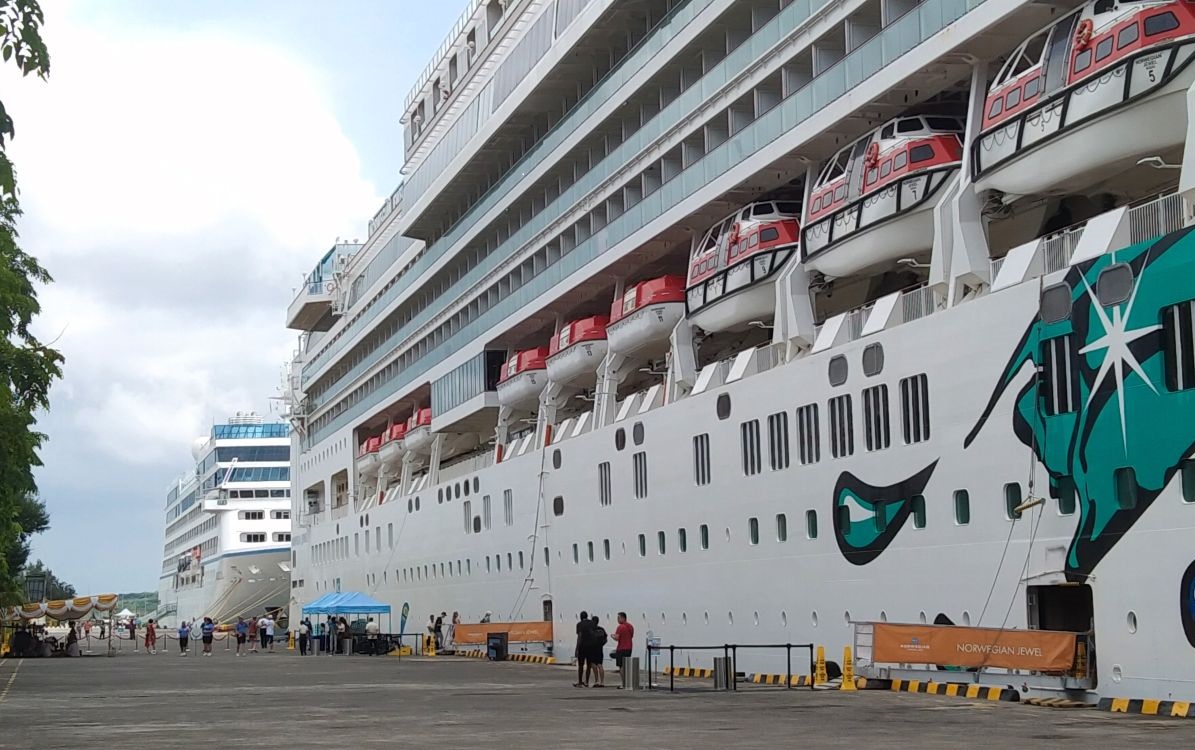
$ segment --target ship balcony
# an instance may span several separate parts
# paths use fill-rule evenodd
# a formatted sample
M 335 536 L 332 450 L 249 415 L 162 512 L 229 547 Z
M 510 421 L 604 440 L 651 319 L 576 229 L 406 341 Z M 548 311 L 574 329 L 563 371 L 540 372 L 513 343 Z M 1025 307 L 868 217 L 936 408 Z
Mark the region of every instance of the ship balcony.
M 331 279 L 325 280 L 317 276 L 306 279 L 289 307 L 286 324 L 288 328 L 307 331 L 325 331 L 331 328 L 334 321 L 333 306 L 335 295 L 335 284 Z

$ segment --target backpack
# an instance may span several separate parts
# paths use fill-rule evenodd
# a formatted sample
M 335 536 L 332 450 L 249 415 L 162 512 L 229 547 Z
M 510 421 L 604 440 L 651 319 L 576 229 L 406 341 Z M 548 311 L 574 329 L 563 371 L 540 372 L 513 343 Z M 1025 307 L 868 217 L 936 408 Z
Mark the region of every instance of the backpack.
M 594 627 L 592 635 L 593 640 L 596 646 L 601 647 L 605 646 L 608 640 L 606 631 L 600 625 Z

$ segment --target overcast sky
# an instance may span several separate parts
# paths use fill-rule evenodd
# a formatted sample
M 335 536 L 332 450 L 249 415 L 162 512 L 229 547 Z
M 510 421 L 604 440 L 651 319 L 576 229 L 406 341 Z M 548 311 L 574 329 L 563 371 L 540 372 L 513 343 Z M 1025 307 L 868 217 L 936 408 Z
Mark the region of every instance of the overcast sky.
M 162 558 L 165 495 L 174 478 L 193 468 L 190 446 L 213 423 L 240 409 L 268 413 L 296 338 L 283 324 L 296 284 L 336 238 L 365 238 L 367 220 L 399 182 L 402 99 L 465 5 L 464 1 L 378 0 L 110 0 L 82 2 L 43 0 L 53 70 L 47 82 L 0 73 L 3 102 L 15 120 L 16 138 L 11 147 L 22 192 L 22 243 L 56 278 L 40 295 L 44 311 L 37 328 L 44 340 L 55 339 L 66 357 L 65 377 L 52 391 L 52 409 L 40 422 L 49 439 L 37 477 L 53 529 L 36 539 L 33 552 L 82 594 L 156 589 Z

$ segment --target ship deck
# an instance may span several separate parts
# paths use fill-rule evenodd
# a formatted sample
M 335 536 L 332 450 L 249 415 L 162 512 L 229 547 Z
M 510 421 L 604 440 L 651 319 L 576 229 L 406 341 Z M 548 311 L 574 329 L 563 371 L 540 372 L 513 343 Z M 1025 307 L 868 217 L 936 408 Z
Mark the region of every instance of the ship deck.
M 286 651 L 237 659 L 218 645 L 213 658 L 183 658 L 167 647 L 155 656 L 125 653 L 112 658 L 0 660 L 0 710 L 5 746 L 64 748 L 112 746 L 133 750 L 253 745 L 301 748 L 362 747 L 393 743 L 424 749 L 473 747 L 562 748 L 584 747 L 687 748 L 863 747 L 974 748 L 1036 747 L 1047 741 L 1054 747 L 1113 748 L 1147 746 L 1190 746 L 1195 740 L 1195 721 L 1109 714 L 1094 710 L 1054 710 L 1020 704 L 874 691 L 847 693 L 750 686 L 734 694 L 712 692 L 703 681 L 687 680 L 688 688 L 676 694 L 573 689 L 573 668 L 448 658 L 302 657 Z

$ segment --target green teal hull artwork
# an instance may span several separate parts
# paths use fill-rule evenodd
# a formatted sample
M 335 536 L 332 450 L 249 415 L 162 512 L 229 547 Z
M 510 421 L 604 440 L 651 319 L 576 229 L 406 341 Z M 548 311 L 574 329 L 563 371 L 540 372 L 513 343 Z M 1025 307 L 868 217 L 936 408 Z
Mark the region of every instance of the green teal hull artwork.
M 1049 287 L 1057 304 L 1064 284 L 1068 303 L 1046 320 L 1038 309 L 995 383 L 984 410 L 964 440 L 965 452 L 984 429 L 1000 429 L 989 423 L 998 403 L 1010 389 L 1016 388 L 1011 428 L 1018 440 L 1030 449 L 1049 474 L 1049 495 L 1075 504 L 1080 515 L 1066 557 L 1067 578 L 1082 582 L 1153 503 L 1195 448 L 1195 391 L 1174 387 L 1172 361 L 1168 378 L 1163 314 L 1169 307 L 1195 299 L 1195 235 L 1185 230 L 1073 265 L 1062 281 Z M 856 565 L 868 564 L 884 551 L 909 518 L 911 500 L 929 481 L 936 463 L 890 487 L 873 487 L 844 471 L 834 489 L 834 533 L 843 557 Z M 874 516 L 876 523 L 850 523 L 841 509 L 849 505 L 860 507 Z M 1047 374 L 1049 351 L 1068 351 L 1066 367 L 1052 378 Z M 1101 276 L 1114 267 L 1118 288 L 1102 289 Z M 1111 288 L 1114 280 L 1103 275 L 1103 281 Z

